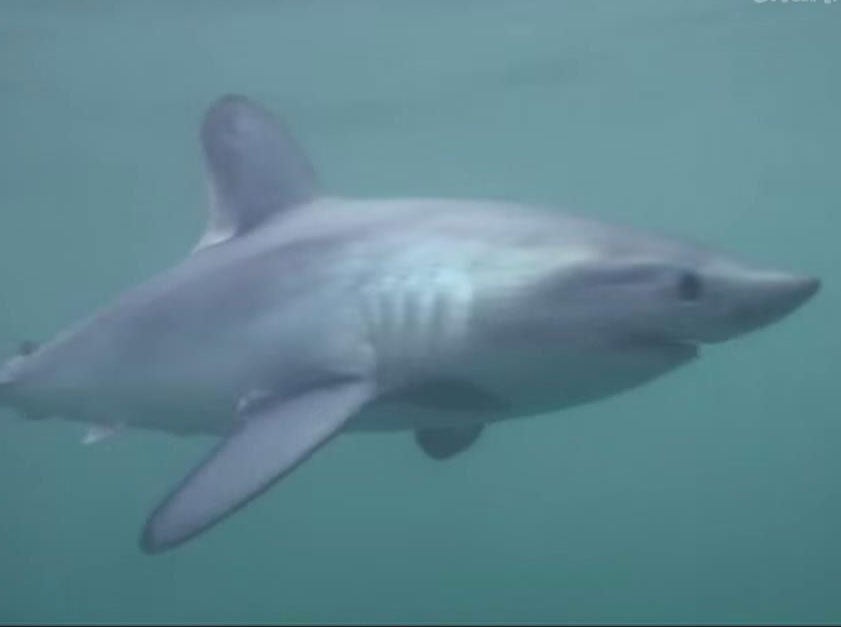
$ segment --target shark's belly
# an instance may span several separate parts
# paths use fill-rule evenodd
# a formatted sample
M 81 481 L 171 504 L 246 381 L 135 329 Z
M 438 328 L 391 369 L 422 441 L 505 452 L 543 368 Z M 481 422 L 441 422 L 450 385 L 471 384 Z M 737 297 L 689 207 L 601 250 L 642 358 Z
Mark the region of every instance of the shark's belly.
M 539 350 L 524 345 L 518 350 L 490 350 L 474 355 L 472 359 L 452 364 L 428 380 L 422 380 L 390 394 L 370 405 L 348 425 L 350 430 L 373 431 L 457 426 L 469 423 L 484 423 L 548 413 L 609 397 L 646 383 L 691 360 L 696 354 L 694 348 L 678 346 L 635 348 L 556 347 Z

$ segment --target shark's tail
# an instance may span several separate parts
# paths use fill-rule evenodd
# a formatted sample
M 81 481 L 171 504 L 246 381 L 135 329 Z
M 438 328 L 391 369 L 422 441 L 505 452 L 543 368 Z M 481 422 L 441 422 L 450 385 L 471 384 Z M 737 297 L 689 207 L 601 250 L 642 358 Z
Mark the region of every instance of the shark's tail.
M 8 396 L 9 398 L 9 389 L 11 386 L 11 382 L 4 380 L 0 380 L 0 407 L 7 406 L 9 403 Z
M 13 384 L 13 380 L 8 371 L 9 370 L 4 364 L 0 369 L 0 407 L 6 407 L 11 405 L 11 391 Z
M 13 374 L 14 366 L 14 362 L 17 357 L 13 357 L 1 365 L 0 366 L 0 407 L 10 406 L 11 400 L 11 390 L 14 383 L 14 378 Z
M 21 364 L 27 357 L 37 350 L 38 346 L 36 342 L 26 341 L 19 346 L 17 353 L 0 366 L 0 407 L 13 405 L 13 390 L 16 385 Z

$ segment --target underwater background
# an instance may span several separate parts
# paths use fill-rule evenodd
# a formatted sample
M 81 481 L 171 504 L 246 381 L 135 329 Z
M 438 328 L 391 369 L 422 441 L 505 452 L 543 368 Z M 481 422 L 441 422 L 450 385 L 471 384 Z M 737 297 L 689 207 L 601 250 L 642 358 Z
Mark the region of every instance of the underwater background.
M 10 356 L 22 339 L 44 339 L 187 254 L 203 228 L 206 190 L 196 132 L 206 105 L 223 93 L 243 93 L 282 114 L 318 168 L 325 190 L 343 195 L 495 197 L 550 205 L 694 239 L 782 269 L 818 275 L 825 284 L 817 298 L 783 322 L 727 344 L 705 347 L 702 359 L 647 386 L 592 405 L 491 427 L 471 450 L 444 464 L 424 458 L 408 433 L 343 435 L 262 498 L 212 531 L 172 552 L 149 558 L 136 544 L 143 521 L 161 496 L 202 456 L 214 440 L 136 431 L 91 447 L 78 444 L 85 427 L 59 420 L 29 421 L 0 410 L 0 622 L 571 622 L 836 623 L 841 621 L 841 418 L 839 300 L 841 213 L 841 2 L 613 0 L 565 1 L 243 2 L 5 1 L 0 8 L 0 353 Z

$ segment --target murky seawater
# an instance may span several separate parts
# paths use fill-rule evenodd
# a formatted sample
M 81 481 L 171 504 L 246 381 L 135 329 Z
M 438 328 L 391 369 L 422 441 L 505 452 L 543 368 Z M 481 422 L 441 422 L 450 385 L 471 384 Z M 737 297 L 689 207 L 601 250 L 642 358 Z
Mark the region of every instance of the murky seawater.
M 224 92 L 243 92 L 282 113 L 312 156 L 327 189 L 340 194 L 499 197 L 551 204 L 697 239 L 766 263 L 823 277 L 824 289 L 816 300 L 778 325 L 730 344 L 709 347 L 698 363 L 630 393 L 576 410 L 493 426 L 472 450 L 446 464 L 426 460 L 407 434 L 347 435 L 336 440 L 275 490 L 207 535 L 171 553 L 149 558 L 137 549 L 137 533 L 150 508 L 212 442 L 135 432 L 91 448 L 78 445 L 83 427 L 61 421 L 25 422 L 4 410 L 0 421 L 0 622 L 134 621 L 271 622 L 503 621 L 532 622 L 838 622 L 841 618 L 841 425 L 837 376 L 841 201 L 838 173 L 841 132 L 841 3 L 634 0 L 542 2 L 2 2 L 0 13 L 0 347 L 9 355 L 20 340 L 46 338 L 123 290 L 184 257 L 203 226 L 205 197 L 196 127 L 206 104 Z

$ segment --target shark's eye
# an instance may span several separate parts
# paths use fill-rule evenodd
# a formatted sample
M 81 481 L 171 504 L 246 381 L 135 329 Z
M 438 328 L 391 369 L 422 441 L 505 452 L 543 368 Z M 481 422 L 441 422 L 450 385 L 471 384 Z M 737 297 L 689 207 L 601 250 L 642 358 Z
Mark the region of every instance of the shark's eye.
M 679 277 L 678 288 L 678 295 L 681 300 L 690 301 L 696 301 L 701 296 L 702 290 L 702 280 L 695 272 L 685 272 Z

